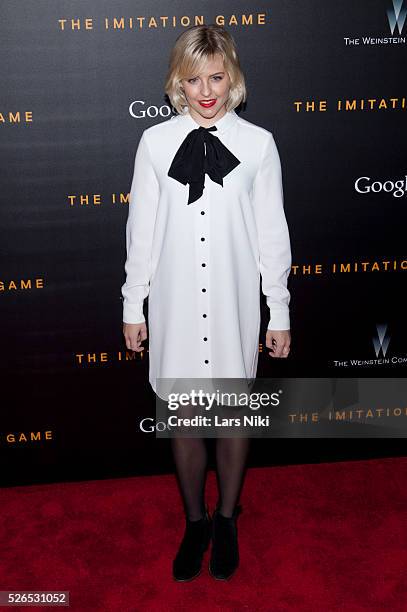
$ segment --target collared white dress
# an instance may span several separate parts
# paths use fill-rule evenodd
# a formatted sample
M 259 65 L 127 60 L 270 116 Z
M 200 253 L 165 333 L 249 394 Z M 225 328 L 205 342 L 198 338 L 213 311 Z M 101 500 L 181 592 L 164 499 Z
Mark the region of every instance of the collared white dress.
M 273 133 L 238 116 L 234 110 L 228 112 L 214 124 L 218 130 L 211 132 L 242 162 L 223 178 L 223 186 L 213 182 L 206 173 L 203 196 L 187 206 L 189 185 L 184 185 L 167 175 L 175 154 L 189 132 L 200 127 L 185 107 L 185 112 L 144 130 L 136 152 L 126 228 L 127 259 L 125 264 L 126 280 L 121 289 L 123 298 L 123 321 L 127 323 L 144 323 L 143 302 L 148 295 L 149 382 L 157 394 L 157 379 L 235 378 L 256 379 L 260 324 L 260 286 L 266 298 L 270 313 L 269 330 L 286 330 L 290 328 L 289 308 L 290 294 L 287 288 L 287 280 L 291 267 L 291 253 L 289 233 L 284 210 L 281 164 Z

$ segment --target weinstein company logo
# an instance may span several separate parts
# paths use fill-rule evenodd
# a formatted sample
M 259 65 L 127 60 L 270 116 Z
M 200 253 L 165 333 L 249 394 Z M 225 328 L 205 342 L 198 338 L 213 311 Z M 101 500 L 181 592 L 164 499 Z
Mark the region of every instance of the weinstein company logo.
M 387 15 L 390 29 L 392 35 L 393 35 L 397 25 L 398 27 L 398 32 L 401 36 L 406 19 L 407 11 L 403 6 L 404 0 L 392 0 L 393 5 L 392 9 L 387 9 Z
M 401 44 L 406 44 L 406 36 L 403 35 L 403 30 L 406 22 L 407 10 L 404 4 L 404 0 L 392 0 L 392 6 L 386 9 L 387 20 L 391 36 L 374 37 L 370 36 L 352 37 L 344 37 L 345 46 L 374 45 Z
M 376 330 L 372 337 L 372 346 L 375 354 L 375 358 L 361 359 L 333 360 L 334 366 L 343 368 L 350 367 L 364 367 L 368 366 L 395 365 L 407 364 L 407 355 L 388 355 L 388 350 L 391 336 L 388 332 L 388 324 L 376 324 Z
M 372 338 L 375 353 L 377 359 L 381 351 L 383 358 L 385 358 L 389 344 L 390 340 L 390 335 L 387 334 L 387 325 L 382 324 L 380 325 L 376 325 L 377 335 Z

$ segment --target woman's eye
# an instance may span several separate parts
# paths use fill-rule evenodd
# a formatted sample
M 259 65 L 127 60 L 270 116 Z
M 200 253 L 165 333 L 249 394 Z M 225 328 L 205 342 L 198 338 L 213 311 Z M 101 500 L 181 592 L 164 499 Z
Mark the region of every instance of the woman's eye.
M 217 76 L 212 77 L 215 81 L 222 80 L 223 77 L 221 75 L 217 75 Z M 188 79 L 189 84 L 190 83 L 194 83 L 197 79 L 197 77 L 195 77 L 193 78 Z

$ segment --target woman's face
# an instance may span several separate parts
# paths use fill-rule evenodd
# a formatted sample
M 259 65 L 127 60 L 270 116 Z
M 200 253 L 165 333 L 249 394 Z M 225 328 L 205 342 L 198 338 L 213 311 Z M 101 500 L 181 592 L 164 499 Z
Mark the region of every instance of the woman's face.
M 201 123 L 205 123 L 202 119 L 207 120 L 208 124 L 213 119 L 219 119 L 225 114 L 226 110 L 224 106 L 228 98 L 230 89 L 230 79 L 228 74 L 224 68 L 222 55 L 217 54 L 212 58 L 206 60 L 201 72 L 186 79 L 182 79 L 182 85 L 189 108 L 190 114 Z M 210 104 L 204 104 L 205 101 L 210 102 Z

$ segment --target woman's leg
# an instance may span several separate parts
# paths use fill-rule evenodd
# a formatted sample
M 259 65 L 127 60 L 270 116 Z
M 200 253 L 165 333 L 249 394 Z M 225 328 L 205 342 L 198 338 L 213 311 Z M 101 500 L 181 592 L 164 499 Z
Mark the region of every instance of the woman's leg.
M 237 527 L 237 518 L 242 508 L 238 503 L 243 481 L 250 442 L 250 438 L 230 438 L 216 438 L 217 476 L 218 480 L 219 494 L 218 504 L 213 516 L 212 533 L 212 548 L 209 569 L 211 575 L 217 579 L 228 580 L 236 570 L 239 564 L 239 553 Z
M 177 476 L 178 481 L 184 505 L 186 517 L 191 521 L 200 520 L 205 514 L 205 488 L 207 461 L 207 452 L 205 440 L 201 438 L 190 438 L 172 437 L 171 442 L 173 455 L 176 466 Z
M 171 444 L 172 452 L 176 468 L 176 474 L 179 487 L 184 506 L 185 515 L 188 521 L 196 521 L 203 518 L 206 514 L 205 501 L 205 488 L 207 464 L 208 459 L 207 454 L 206 441 L 198 435 L 195 437 L 187 437 L 189 434 L 193 434 L 193 429 L 189 426 L 185 426 L 179 425 L 171 437 Z M 178 406 L 177 413 L 177 417 L 184 419 L 190 419 L 194 417 L 196 413 L 196 407 L 189 403 Z M 184 430 L 187 436 L 183 437 Z
M 250 446 L 250 438 L 229 438 L 216 438 L 216 452 L 217 474 L 219 493 L 219 504 L 218 511 L 225 517 L 232 517 L 235 507 L 238 502 L 242 487 L 245 473 L 246 462 Z
M 201 570 L 203 555 L 209 544 L 211 535 L 211 519 L 205 508 L 205 483 L 206 477 L 207 455 L 205 440 L 201 438 L 186 438 L 174 436 L 171 441 L 177 476 L 184 505 L 186 521 L 184 534 L 173 563 L 173 577 L 178 581 L 188 581 L 198 576 Z

